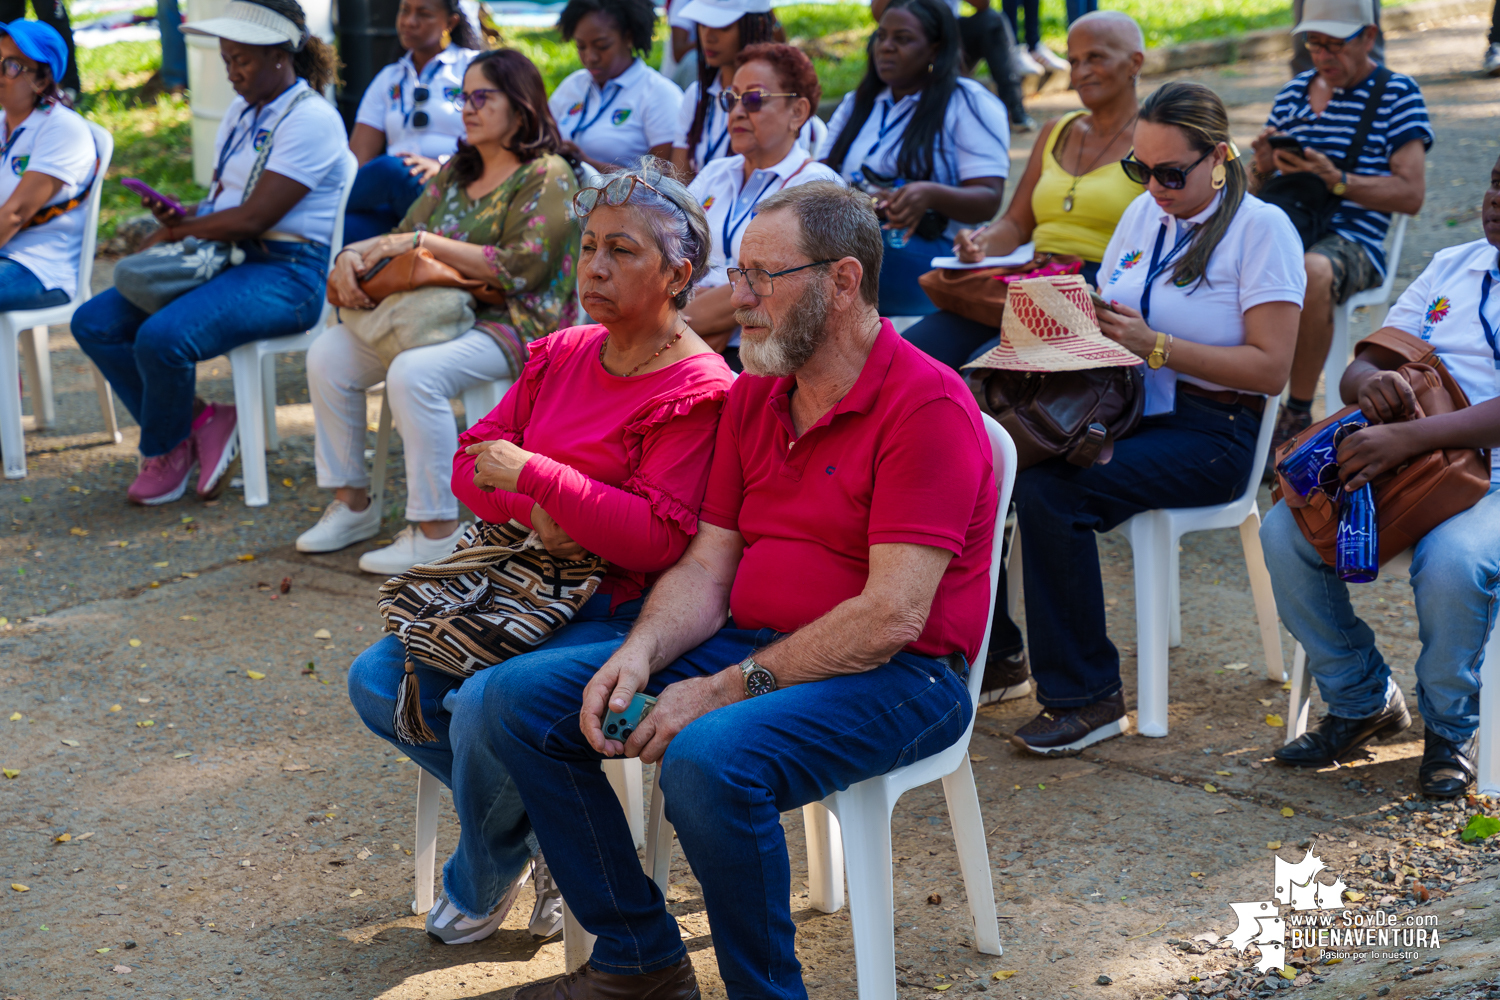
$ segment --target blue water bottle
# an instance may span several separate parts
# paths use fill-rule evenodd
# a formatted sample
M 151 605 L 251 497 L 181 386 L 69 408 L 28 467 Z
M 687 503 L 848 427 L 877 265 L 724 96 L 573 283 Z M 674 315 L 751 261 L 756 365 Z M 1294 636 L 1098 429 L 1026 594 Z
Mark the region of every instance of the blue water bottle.
M 1339 524 L 1336 537 L 1336 570 L 1341 580 L 1353 583 L 1373 582 L 1378 576 L 1378 536 L 1375 505 L 1371 486 L 1367 484 L 1352 493 L 1345 492 L 1341 498 Z
M 883 231 L 884 241 L 887 246 L 894 249 L 903 249 L 907 242 L 906 230 L 897 228 L 885 228 Z M 893 188 L 899 188 L 905 185 L 905 179 L 899 178 L 893 182 Z

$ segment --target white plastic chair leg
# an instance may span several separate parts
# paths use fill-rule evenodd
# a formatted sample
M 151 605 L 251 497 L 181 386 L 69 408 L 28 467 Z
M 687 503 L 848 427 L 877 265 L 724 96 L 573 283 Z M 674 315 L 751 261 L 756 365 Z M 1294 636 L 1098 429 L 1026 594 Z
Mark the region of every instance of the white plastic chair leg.
M 666 818 L 664 812 L 664 795 L 658 783 L 653 786 L 646 832 L 645 865 L 648 876 L 655 882 L 665 898 L 669 882 L 672 847 L 674 832 L 672 824 Z
M 844 835 L 845 862 L 848 875 L 849 904 L 855 951 L 858 996 L 867 1000 L 894 1000 L 896 993 L 895 971 L 893 875 L 890 820 L 892 803 L 886 800 L 883 782 L 866 782 L 854 786 L 839 795 L 840 822 Z
M 1168 584 L 1167 606 L 1168 610 L 1168 648 L 1178 648 L 1182 645 L 1180 589 L 1180 539 L 1171 538 L 1166 550 L 1169 557 L 1167 580 Z
M 252 343 L 229 352 L 237 411 L 237 429 L 239 435 L 245 503 L 250 508 L 269 504 L 269 491 L 265 439 L 266 419 L 261 368 Z
M 20 345 L 26 368 L 28 387 L 37 429 L 50 429 L 56 426 L 56 414 L 47 326 L 38 326 L 19 333 Z
M 844 905 L 844 867 L 843 846 L 839 820 L 822 802 L 814 802 L 803 807 L 803 816 L 809 877 L 809 902 L 814 909 L 826 913 L 835 913 Z
M 265 427 L 265 451 L 275 451 L 279 446 L 279 438 L 276 422 L 276 375 L 275 366 L 278 355 L 267 353 L 261 359 L 261 386 Z
M 378 425 L 376 445 L 373 460 L 371 492 L 372 500 L 384 518 L 384 501 L 390 438 L 392 429 L 393 416 L 387 397 L 382 393 L 382 406 Z
M 1168 574 L 1171 562 L 1167 549 L 1171 542 L 1160 512 L 1152 511 L 1137 515 L 1128 522 L 1133 555 L 1136 603 L 1138 679 L 1138 728 L 1141 736 L 1164 737 L 1168 732 L 1168 671 L 1169 593 Z
M 1325 415 L 1331 415 L 1342 407 L 1338 386 L 1349 361 L 1349 326 L 1354 304 L 1347 302 L 1333 307 L 1334 320 L 1333 331 L 1328 353 L 1323 368 L 1325 391 Z M 1397 262 L 1391 261 L 1390 266 L 1394 268 Z
M 1266 678 L 1274 682 L 1284 682 L 1286 678 L 1277 612 L 1272 584 L 1265 562 L 1259 535 L 1261 523 L 1257 507 L 1253 509 L 1239 528 L 1243 552 L 1256 612 L 1266 664 Z
M 115 410 L 111 386 L 98 368 L 94 367 L 92 371 L 99 405 L 104 422 L 113 442 L 117 444 L 121 443 L 122 439 Z
M 1480 720 L 1477 771 L 1477 793 L 1500 797 L 1500 627 L 1493 627 L 1487 642 L 1481 667 Z
M 1009 552 L 1005 567 L 1007 586 L 1007 613 L 1012 622 L 1019 623 L 1018 618 L 1024 587 L 1022 574 L 1023 570 L 1020 533 L 1018 524 L 1012 528 Z
M 643 811 L 643 767 L 639 758 L 619 758 L 602 761 L 602 768 L 620 802 L 628 822 L 634 846 L 639 849 L 645 845 L 645 831 Z
M 1002 955 L 996 907 L 982 814 L 970 761 L 966 755 L 962 766 L 942 780 L 974 927 L 976 948 L 981 954 Z
M 1304 734 L 1307 728 L 1310 705 L 1311 675 L 1306 666 L 1307 657 L 1304 647 L 1298 642 L 1294 652 L 1287 717 L 1286 742 L 1290 743 Z
M 591 955 L 596 936 L 586 931 L 578 921 L 564 899 L 563 908 L 563 937 L 565 972 L 573 972 L 584 964 Z
M 441 782 L 424 769 L 418 768 L 414 861 L 416 898 L 413 905 L 413 912 L 419 915 L 425 914 L 432 908 L 434 900 L 434 880 L 436 857 L 437 820 Z
M 26 477 L 25 442 L 21 419 L 20 375 L 18 360 L 16 332 L 0 316 L 0 450 L 3 450 L 4 474 L 6 479 L 17 479 Z

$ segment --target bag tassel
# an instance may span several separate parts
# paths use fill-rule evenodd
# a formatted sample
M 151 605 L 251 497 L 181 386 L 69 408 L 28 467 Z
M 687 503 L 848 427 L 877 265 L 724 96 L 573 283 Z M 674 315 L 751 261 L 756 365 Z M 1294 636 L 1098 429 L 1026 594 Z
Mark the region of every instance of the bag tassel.
M 419 682 L 414 670 L 414 663 L 408 658 L 405 662 L 405 673 L 398 688 L 392 728 L 396 739 L 404 744 L 413 745 L 436 742 L 437 738 L 426 724 L 421 710 Z

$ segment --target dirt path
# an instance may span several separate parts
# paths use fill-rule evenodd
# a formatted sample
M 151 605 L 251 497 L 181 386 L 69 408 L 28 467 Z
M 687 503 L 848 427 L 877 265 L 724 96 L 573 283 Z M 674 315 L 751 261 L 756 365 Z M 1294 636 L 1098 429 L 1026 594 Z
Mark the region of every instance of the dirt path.
M 0 484 L 0 509 L 10 519 L 0 549 L 0 763 L 19 774 L 0 783 L 0 997 L 188 998 L 493 997 L 562 969 L 561 943 L 535 944 L 524 931 L 529 892 L 494 939 L 461 949 L 432 944 L 411 912 L 414 765 L 360 727 L 344 693 L 345 667 L 378 633 L 373 580 L 357 573 L 354 552 L 308 560 L 289 547 L 326 498 L 314 488 L 301 358 L 280 362 L 282 448 L 272 459 L 272 506 L 247 511 L 234 491 L 216 505 L 189 502 L 143 513 L 124 504 L 136 431 L 120 446 L 101 445 L 88 368 L 64 330 L 52 334 L 60 419 L 57 433 L 29 437 L 31 478 Z M 1282 685 L 1266 681 L 1236 533 L 1220 531 L 1183 540 L 1184 645 L 1173 652 L 1171 736 L 1114 740 L 1075 760 L 1042 761 L 1015 755 L 1003 737 L 1037 710 L 1030 699 L 981 711 L 971 748 L 988 832 L 1006 954 L 977 955 L 939 785 L 903 797 L 893 820 L 901 997 L 986 993 L 1015 998 L 1271 996 L 1279 983 L 1312 997 L 1499 996 L 1495 849 L 1456 838 L 1474 806 L 1434 810 L 1409 798 L 1422 739 L 1418 727 L 1353 768 L 1296 774 L 1262 762 L 1281 737 L 1265 716 L 1284 711 Z M 1476 23 L 1392 39 L 1391 63 L 1421 79 L 1438 129 L 1426 210 L 1410 229 L 1399 275 L 1409 281 L 1434 250 L 1477 235 L 1477 203 L 1495 153 L 1500 82 L 1474 78 L 1483 27 Z M 1218 939 L 1236 929 L 1230 902 L 1270 899 L 1275 845 L 1289 862 L 1311 849 L 1363 899 L 1351 908 L 1433 918 L 1443 943 L 1412 962 L 1292 954 L 1295 981 L 1240 973 L 1253 961 Z M 849 915 L 812 912 L 802 891 L 793 901 L 809 992 L 817 999 L 856 996 Z M 1405 581 L 1385 580 L 1360 589 L 1356 599 L 1409 691 L 1417 635 Z M 1279 65 L 1247 64 L 1199 74 L 1229 98 L 1242 145 L 1256 131 L 1283 72 Z M 698 887 L 678 854 L 670 894 L 707 996 L 723 996 Z M 1124 645 L 1128 698 L 1133 701 L 1131 562 L 1127 544 L 1109 535 L 1100 541 L 1114 633 Z M 213 360 L 200 371 L 209 398 L 231 399 L 226 360 Z M 796 885 L 806 875 L 800 813 L 785 816 Z M 439 857 L 457 840 L 450 806 L 443 807 Z M 1053 114 L 1069 105 L 1066 96 L 1042 99 L 1035 114 Z M 397 459 L 391 521 L 403 500 Z

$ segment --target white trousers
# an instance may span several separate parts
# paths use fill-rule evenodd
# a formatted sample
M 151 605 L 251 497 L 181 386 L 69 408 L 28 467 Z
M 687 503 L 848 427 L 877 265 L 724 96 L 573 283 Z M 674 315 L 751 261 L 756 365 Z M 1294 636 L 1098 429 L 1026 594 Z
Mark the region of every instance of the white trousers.
M 320 488 L 368 488 L 371 480 L 364 456 L 367 426 L 366 389 L 383 380 L 396 427 L 403 440 L 407 479 L 406 520 L 413 522 L 450 520 L 458 517 L 458 503 L 451 491 L 452 460 L 458 444 L 458 430 L 450 400 L 474 385 L 513 377 L 506 357 L 492 337 L 474 328 L 451 341 L 401 352 L 387 369 L 375 352 L 340 324 L 326 330 L 314 342 L 307 355 L 307 372 L 316 424 L 315 451 L 317 481 Z M 471 423 L 483 415 L 470 414 Z

